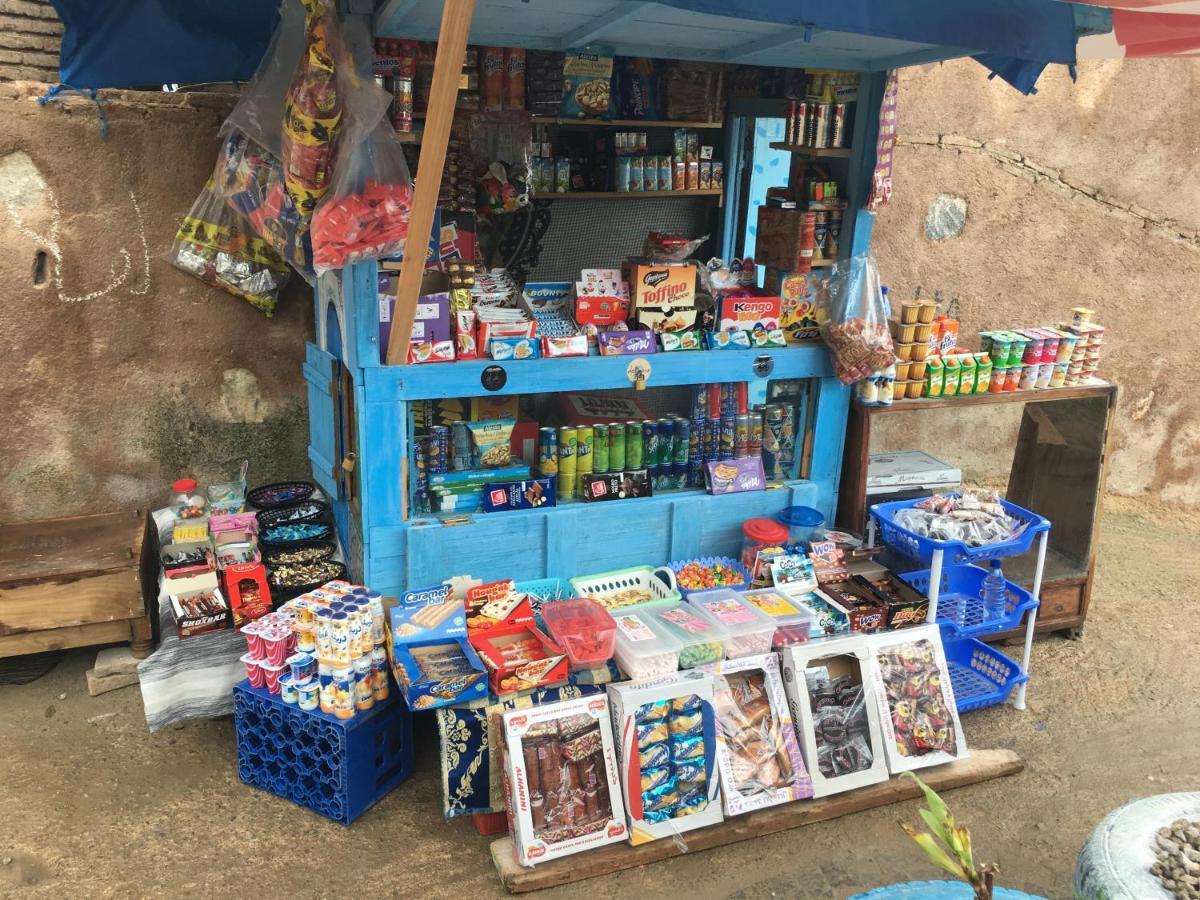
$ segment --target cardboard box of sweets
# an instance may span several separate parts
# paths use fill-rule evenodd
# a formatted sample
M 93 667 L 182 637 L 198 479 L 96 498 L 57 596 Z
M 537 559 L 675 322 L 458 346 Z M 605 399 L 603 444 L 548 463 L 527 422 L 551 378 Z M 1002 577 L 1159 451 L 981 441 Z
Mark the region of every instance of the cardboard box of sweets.
M 172 613 L 180 639 L 213 631 L 228 629 L 232 624 L 230 609 L 218 586 L 218 575 L 214 572 L 207 572 L 195 575 L 169 579 L 167 583 Z
M 635 319 L 641 327 L 658 332 L 677 332 L 696 328 L 697 312 L 695 304 L 697 271 L 693 264 L 663 264 L 636 263 L 631 265 L 629 282 L 631 286 Z
M 537 627 L 528 596 L 516 591 L 511 579 L 474 587 L 468 589 L 466 603 L 470 641 L 489 673 L 489 683 L 494 693 L 503 694 L 546 686 L 567 680 L 569 665 L 565 653 L 554 641 Z

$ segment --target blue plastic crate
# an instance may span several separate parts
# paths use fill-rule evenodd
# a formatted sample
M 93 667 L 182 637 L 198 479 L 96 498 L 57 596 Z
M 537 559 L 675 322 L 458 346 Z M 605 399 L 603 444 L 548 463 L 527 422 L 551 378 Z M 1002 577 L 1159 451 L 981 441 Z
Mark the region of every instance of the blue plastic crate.
M 875 504 L 869 510 L 875 521 L 883 542 L 904 556 L 931 565 L 934 552 L 939 549 L 944 550 L 944 564 L 964 564 L 1027 553 L 1036 535 L 1051 529 L 1051 522 L 1042 516 L 1004 500 L 1000 504 L 1009 515 L 1029 525 L 1022 534 L 1011 540 L 973 548 L 960 541 L 941 541 L 918 535 L 894 523 L 893 516 L 899 510 L 915 506 L 925 498 L 915 498 L 896 502 Z
M 579 596 L 567 579 L 561 578 L 545 578 L 541 579 L 515 582 L 515 587 L 517 591 L 528 595 L 532 609 L 540 626 L 541 622 L 541 608 L 544 603 L 575 598 Z
M 288 800 L 342 824 L 349 824 L 412 774 L 413 762 L 411 714 L 393 686 L 389 699 L 347 721 L 319 711 L 302 711 L 244 680 L 233 688 L 239 776 L 243 782 Z
M 1026 613 L 1040 605 L 1029 592 L 1010 581 L 1006 581 L 1005 616 L 989 619 L 982 598 L 982 587 L 989 570 L 976 566 L 943 566 L 940 582 L 937 622 L 955 638 L 977 637 L 1004 632 L 1019 627 Z M 899 575 L 903 580 L 925 595 L 929 597 L 931 570 L 921 570 Z
M 958 711 L 963 713 L 1005 703 L 1014 687 L 1029 680 L 1018 664 L 999 651 L 976 639 L 970 638 L 954 640 L 943 630 L 943 646 Z
M 743 577 L 741 584 L 723 585 L 718 587 L 738 591 L 746 590 L 750 586 L 751 578 L 750 574 L 740 562 L 729 557 L 704 557 L 700 558 L 671 562 L 668 567 L 678 576 L 679 571 L 689 564 L 695 562 L 707 567 L 719 563 L 731 567 Z M 676 578 L 677 588 L 685 601 L 690 595 L 719 588 L 702 588 L 689 590 L 678 584 L 678 578 Z

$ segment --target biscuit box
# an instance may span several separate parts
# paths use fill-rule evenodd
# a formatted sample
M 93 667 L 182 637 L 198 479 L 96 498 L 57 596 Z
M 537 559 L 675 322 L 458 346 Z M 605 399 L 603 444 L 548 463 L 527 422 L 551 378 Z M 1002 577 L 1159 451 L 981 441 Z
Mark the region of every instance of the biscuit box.
M 804 759 L 813 782 L 813 796 L 818 798 L 888 780 L 888 770 L 878 707 L 870 674 L 870 651 L 865 637 L 857 635 L 780 648 L 784 688 Z
M 527 618 L 519 621 L 511 616 L 506 623 L 472 633 L 469 640 L 488 671 L 489 684 L 495 695 L 508 694 L 556 684 L 568 678 L 569 663 L 562 649 L 535 624 L 531 614 Z
M 694 670 L 639 683 L 609 684 L 607 690 L 617 748 L 619 772 L 629 823 L 629 843 L 638 845 L 723 821 L 716 757 L 717 726 L 713 702 L 713 676 Z
M 722 297 L 719 302 L 719 331 L 738 330 L 751 331 L 756 329 L 771 330 L 778 329 L 782 305 L 782 298 L 778 296 L 727 296 Z
M 628 832 L 608 701 L 603 693 L 549 704 L 510 710 L 500 715 L 497 729 L 506 813 L 516 861 L 524 867 L 625 840 Z
M 657 332 L 674 332 L 691 330 L 696 327 L 697 311 L 695 305 L 697 270 L 694 264 L 647 264 L 639 263 L 632 266 L 630 279 L 635 319 L 642 327 Z
M 801 754 L 781 678 L 778 656 L 773 653 L 732 659 L 698 667 L 714 676 L 714 708 L 718 723 L 717 754 L 725 816 L 732 816 L 812 796 L 813 788 Z
M 533 613 L 528 595 L 518 592 L 512 579 L 505 579 L 497 582 L 474 585 L 467 589 L 465 604 L 466 622 L 468 634 L 478 633 L 500 625 L 533 621 Z
M 419 590 L 406 591 L 399 601 L 385 600 L 388 611 L 387 648 L 394 677 L 411 710 L 430 709 L 486 697 L 488 692 L 487 671 L 468 641 L 463 599 L 453 596 L 450 585 L 443 584 Z
M 651 418 L 646 409 L 633 399 L 610 396 L 609 391 L 595 394 L 567 393 L 559 395 L 559 413 L 566 424 L 574 426 L 585 425 L 608 424 L 614 422 L 639 422 Z

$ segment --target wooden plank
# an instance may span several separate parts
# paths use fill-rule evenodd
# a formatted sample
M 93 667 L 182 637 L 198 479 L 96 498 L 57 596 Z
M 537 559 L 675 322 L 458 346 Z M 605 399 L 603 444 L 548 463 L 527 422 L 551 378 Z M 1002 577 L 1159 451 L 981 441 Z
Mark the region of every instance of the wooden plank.
M 615 191 L 584 191 L 558 192 L 536 195 L 537 200 L 598 200 L 621 199 L 666 199 L 684 197 L 719 197 L 723 195 L 723 189 L 696 189 L 692 190 L 644 191 L 621 192 Z
M 129 641 L 131 637 L 131 623 L 127 621 L 114 621 L 16 634 L 0 635 L 0 658 L 57 650 Z
M 889 781 L 821 799 L 796 802 L 750 813 L 708 827 L 686 833 L 686 844 L 688 853 L 727 845 L 920 797 L 920 789 L 912 780 L 895 777 Z M 683 855 L 684 851 L 676 842 L 664 839 L 634 847 L 622 843 L 541 864 L 533 868 L 523 868 L 515 862 L 511 837 L 504 837 L 491 843 L 491 855 L 504 886 L 512 893 L 523 893 L 575 882 Z M 1004 749 L 974 751 L 968 758 L 919 772 L 922 779 L 937 791 L 942 792 L 1021 772 L 1025 765 L 1013 750 Z
M 1065 387 L 948 397 L 897 400 L 890 406 L 868 407 L 869 414 L 876 415 L 923 409 L 945 408 L 981 404 L 1008 403 L 1032 403 L 1108 395 L 1116 390 L 1115 385 L 1098 381 L 1090 384 Z
M 137 568 L 141 543 L 142 513 L 136 509 L 110 513 L 0 525 L 0 585 L 11 586 L 72 577 L 79 578 L 120 569 Z M 131 533 L 137 535 L 131 542 Z
M 782 142 L 772 142 L 768 145 L 773 149 L 792 153 L 801 156 L 806 156 L 810 158 L 849 158 L 854 151 L 850 148 L 815 148 L 799 145 L 795 145 Z
M 681 120 L 623 120 L 577 119 L 552 116 L 541 116 L 535 115 L 530 118 L 536 125 L 541 123 L 577 127 L 674 128 L 705 129 L 717 129 L 723 127 L 724 122 L 701 122 Z
M 838 513 L 836 521 L 840 527 L 859 533 L 865 533 L 866 517 L 866 489 L 870 450 L 870 432 L 871 420 L 865 411 L 870 408 L 854 402 L 849 412 L 843 454 Z
M 424 236 L 430 233 L 436 208 L 467 40 L 474 9 L 474 0 L 445 0 L 442 15 L 429 102 L 417 168 L 418 173 L 409 225 L 410 241 L 403 258 L 397 292 L 397 301 L 390 332 L 387 359 L 388 365 L 400 365 L 406 361 L 424 264 L 424 253 L 414 252 L 425 243 L 416 244 L 414 236 Z
M 137 569 L 126 570 L 62 583 L 45 582 L 12 588 L 0 586 L 0 635 L 6 635 L 55 629 L 105 622 L 124 621 L 145 616 Z

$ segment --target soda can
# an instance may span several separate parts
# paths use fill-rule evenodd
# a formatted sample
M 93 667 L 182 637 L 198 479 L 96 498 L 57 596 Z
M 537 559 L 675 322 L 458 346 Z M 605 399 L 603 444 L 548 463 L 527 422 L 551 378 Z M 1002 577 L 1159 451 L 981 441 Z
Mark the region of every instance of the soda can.
M 450 439 L 450 429 L 445 426 L 431 426 L 430 431 L 430 457 L 428 462 L 430 474 L 442 474 L 448 471 L 449 463 Z
M 413 79 L 409 77 L 394 77 L 393 82 L 393 100 L 391 105 L 392 117 L 392 124 L 395 131 L 402 132 L 413 132 L 414 106 Z
M 592 426 L 577 426 L 576 470 L 577 474 L 591 474 L 594 470 L 594 457 L 595 435 Z
M 710 417 L 705 420 L 704 445 L 704 462 L 715 461 L 720 458 L 719 451 L 720 423 L 719 417 Z
M 734 416 L 723 415 L 719 421 L 720 425 L 719 436 L 719 459 L 724 460 L 734 459 L 735 449 L 736 421 Z
M 749 454 L 750 432 L 750 419 L 749 415 L 736 415 L 735 421 L 734 457 L 738 459 L 746 458 Z
M 556 477 L 556 497 L 558 501 L 563 501 L 575 499 L 578 480 L 578 476 L 576 472 L 565 473 L 561 469 Z
M 593 471 L 597 473 L 608 473 L 610 466 L 610 455 L 609 426 L 602 424 L 598 424 L 593 427 L 594 438 L 593 457 Z
M 844 146 L 845 142 L 845 133 L 847 106 L 845 103 L 838 103 L 833 105 L 832 110 L 832 117 L 830 129 L 830 135 L 829 146 L 835 148 L 840 148 Z
M 673 444 L 673 454 L 672 459 L 674 464 L 685 466 L 690 457 L 691 447 L 691 425 L 688 420 L 681 418 L 675 418 L 675 432 Z
M 643 454 L 642 467 L 647 468 L 652 476 L 657 473 L 660 457 L 660 435 L 656 423 L 650 420 L 644 420 L 641 424 L 643 445 Z
M 616 472 L 623 472 L 626 468 L 626 428 L 624 423 L 612 423 L 608 426 L 609 440 L 609 471 Z
M 691 387 L 691 395 L 690 418 L 693 421 L 703 420 L 707 415 L 707 401 L 708 385 L 704 384 L 698 384 Z
M 557 471 L 559 475 L 567 475 L 573 477 L 577 472 L 578 442 L 578 432 L 576 427 L 564 426 L 558 429 L 557 443 L 558 463 Z
M 542 476 L 552 476 L 558 474 L 558 450 L 557 431 L 552 427 L 539 428 L 539 453 L 538 457 L 539 471 Z
M 626 432 L 625 465 L 627 469 L 634 470 L 642 468 L 645 464 L 643 433 L 642 423 L 630 422 L 625 425 Z
M 659 437 L 658 448 L 658 461 L 661 474 L 667 474 L 674 459 L 676 436 L 675 420 L 669 416 L 661 419 L 656 423 Z
M 750 457 L 759 457 L 762 455 L 763 441 L 763 412 L 761 407 L 757 407 L 751 412 L 749 420 L 750 432 L 748 452 Z
M 452 424 L 452 440 L 453 452 L 452 467 L 454 471 L 465 471 L 470 469 L 472 462 L 471 439 L 469 429 L 465 422 L 457 421 Z

